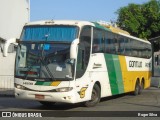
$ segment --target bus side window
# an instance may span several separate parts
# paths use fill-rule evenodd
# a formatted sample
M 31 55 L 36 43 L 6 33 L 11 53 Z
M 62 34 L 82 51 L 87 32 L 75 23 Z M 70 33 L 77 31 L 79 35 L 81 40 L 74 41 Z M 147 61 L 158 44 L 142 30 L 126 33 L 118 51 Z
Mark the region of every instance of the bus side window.
M 130 54 L 134 57 L 138 57 L 138 45 L 139 47 L 138 42 L 139 41 L 131 40 L 131 46 L 132 54 Z
M 105 35 L 105 53 L 111 53 L 115 54 L 116 52 L 116 41 L 114 37 L 113 33 L 109 32 L 106 32 Z M 117 47 L 117 49 L 118 49 L 118 48 Z
M 115 37 L 115 54 L 120 54 L 120 50 L 119 37 L 117 37 L 119 36 Z
M 105 53 L 110 53 L 111 52 L 110 43 L 111 40 L 107 38 L 105 40 Z
M 125 55 L 127 56 L 131 56 L 131 49 L 130 46 L 131 48 L 130 43 L 130 39 L 127 39 L 126 37 L 125 42 Z
M 152 51 L 151 48 L 152 50 L 151 45 L 147 45 L 148 50 L 147 48 L 148 52 L 148 57 L 149 59 L 152 55 Z
M 110 35 L 109 32 L 105 32 L 105 53 L 110 53 L 111 51 L 110 45 L 111 41 L 110 37 L 108 36 Z
M 146 50 L 145 45 L 146 44 L 142 43 L 141 44 L 142 49 L 141 47 L 142 51 L 142 58 L 146 58 L 146 51 L 145 53 Z
M 151 56 L 151 48 L 148 44 L 144 43 L 144 55 L 145 53 L 144 58 L 150 58 Z
M 126 54 L 125 53 L 125 42 L 123 37 L 122 37 L 120 38 L 119 39 L 119 45 L 120 43 L 119 48 L 119 53 L 122 55 Z
M 78 47 L 78 51 L 77 64 L 76 74 L 76 78 L 78 78 L 82 77 L 82 76 L 84 73 L 88 65 L 89 60 L 90 56 L 91 44 L 91 27 L 88 26 L 83 28 L 81 33 L 80 36 L 80 42 Z
M 94 29 L 94 30 L 93 34 L 94 32 L 93 38 L 93 42 L 92 53 L 99 53 L 104 52 L 104 32 L 103 31 L 98 29 Z

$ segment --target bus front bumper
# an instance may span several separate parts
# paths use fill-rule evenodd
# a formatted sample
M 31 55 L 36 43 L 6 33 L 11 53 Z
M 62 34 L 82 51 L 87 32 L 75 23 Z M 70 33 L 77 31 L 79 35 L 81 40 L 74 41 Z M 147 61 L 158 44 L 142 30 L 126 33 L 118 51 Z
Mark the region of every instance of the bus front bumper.
M 55 102 L 72 103 L 76 103 L 76 94 L 74 90 L 67 92 L 43 92 L 29 91 L 15 88 L 15 97 L 18 98 L 23 99 L 27 99 L 39 101 L 42 101 Z

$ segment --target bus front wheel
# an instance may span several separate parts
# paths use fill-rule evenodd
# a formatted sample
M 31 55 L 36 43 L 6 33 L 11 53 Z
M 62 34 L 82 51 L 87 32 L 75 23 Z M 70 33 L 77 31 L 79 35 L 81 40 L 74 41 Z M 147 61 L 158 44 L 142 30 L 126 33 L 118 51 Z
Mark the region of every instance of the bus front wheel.
M 91 100 L 84 103 L 85 106 L 88 107 L 92 107 L 96 105 L 100 102 L 100 87 L 96 84 L 95 84 L 92 91 Z

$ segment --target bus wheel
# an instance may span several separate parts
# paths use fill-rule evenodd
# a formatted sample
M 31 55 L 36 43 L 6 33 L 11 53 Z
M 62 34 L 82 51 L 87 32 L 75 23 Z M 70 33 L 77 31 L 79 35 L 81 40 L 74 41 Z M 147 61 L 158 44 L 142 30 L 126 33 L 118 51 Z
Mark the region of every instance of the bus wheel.
M 142 80 L 141 85 L 141 89 L 144 90 L 144 82 Z
M 52 102 L 42 101 L 38 101 L 43 105 L 49 107 L 53 106 L 55 103 L 56 102 Z
M 139 94 L 141 94 L 144 89 L 144 82 L 142 80 L 140 87 Z
M 136 82 L 135 89 L 133 93 L 135 96 L 141 93 L 141 87 L 139 83 L 140 82 Z
M 92 107 L 96 105 L 100 102 L 100 87 L 96 84 L 95 84 L 92 91 L 91 100 L 84 103 L 85 106 L 88 107 Z

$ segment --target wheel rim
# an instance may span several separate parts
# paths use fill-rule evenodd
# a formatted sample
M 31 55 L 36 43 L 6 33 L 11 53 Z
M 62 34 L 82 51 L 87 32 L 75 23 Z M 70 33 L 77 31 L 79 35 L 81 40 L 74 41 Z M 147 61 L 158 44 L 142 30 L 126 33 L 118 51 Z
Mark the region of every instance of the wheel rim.
M 142 81 L 141 86 L 142 91 L 144 88 L 144 83 Z
M 85 106 L 89 107 L 93 107 L 94 106 L 98 103 L 100 102 L 100 90 L 99 86 L 95 85 L 92 90 L 91 97 L 91 99 L 89 101 L 85 102 Z
M 137 84 L 136 88 L 136 92 L 140 91 L 139 90 L 139 86 Z
M 93 89 L 91 98 L 91 102 L 96 102 L 98 99 L 98 94 L 96 90 L 94 89 Z
M 91 100 L 94 101 L 97 97 L 97 93 L 94 89 L 92 92 Z
M 140 93 L 139 92 L 139 88 L 140 89 L 138 84 L 136 84 L 135 93 L 136 94 Z

